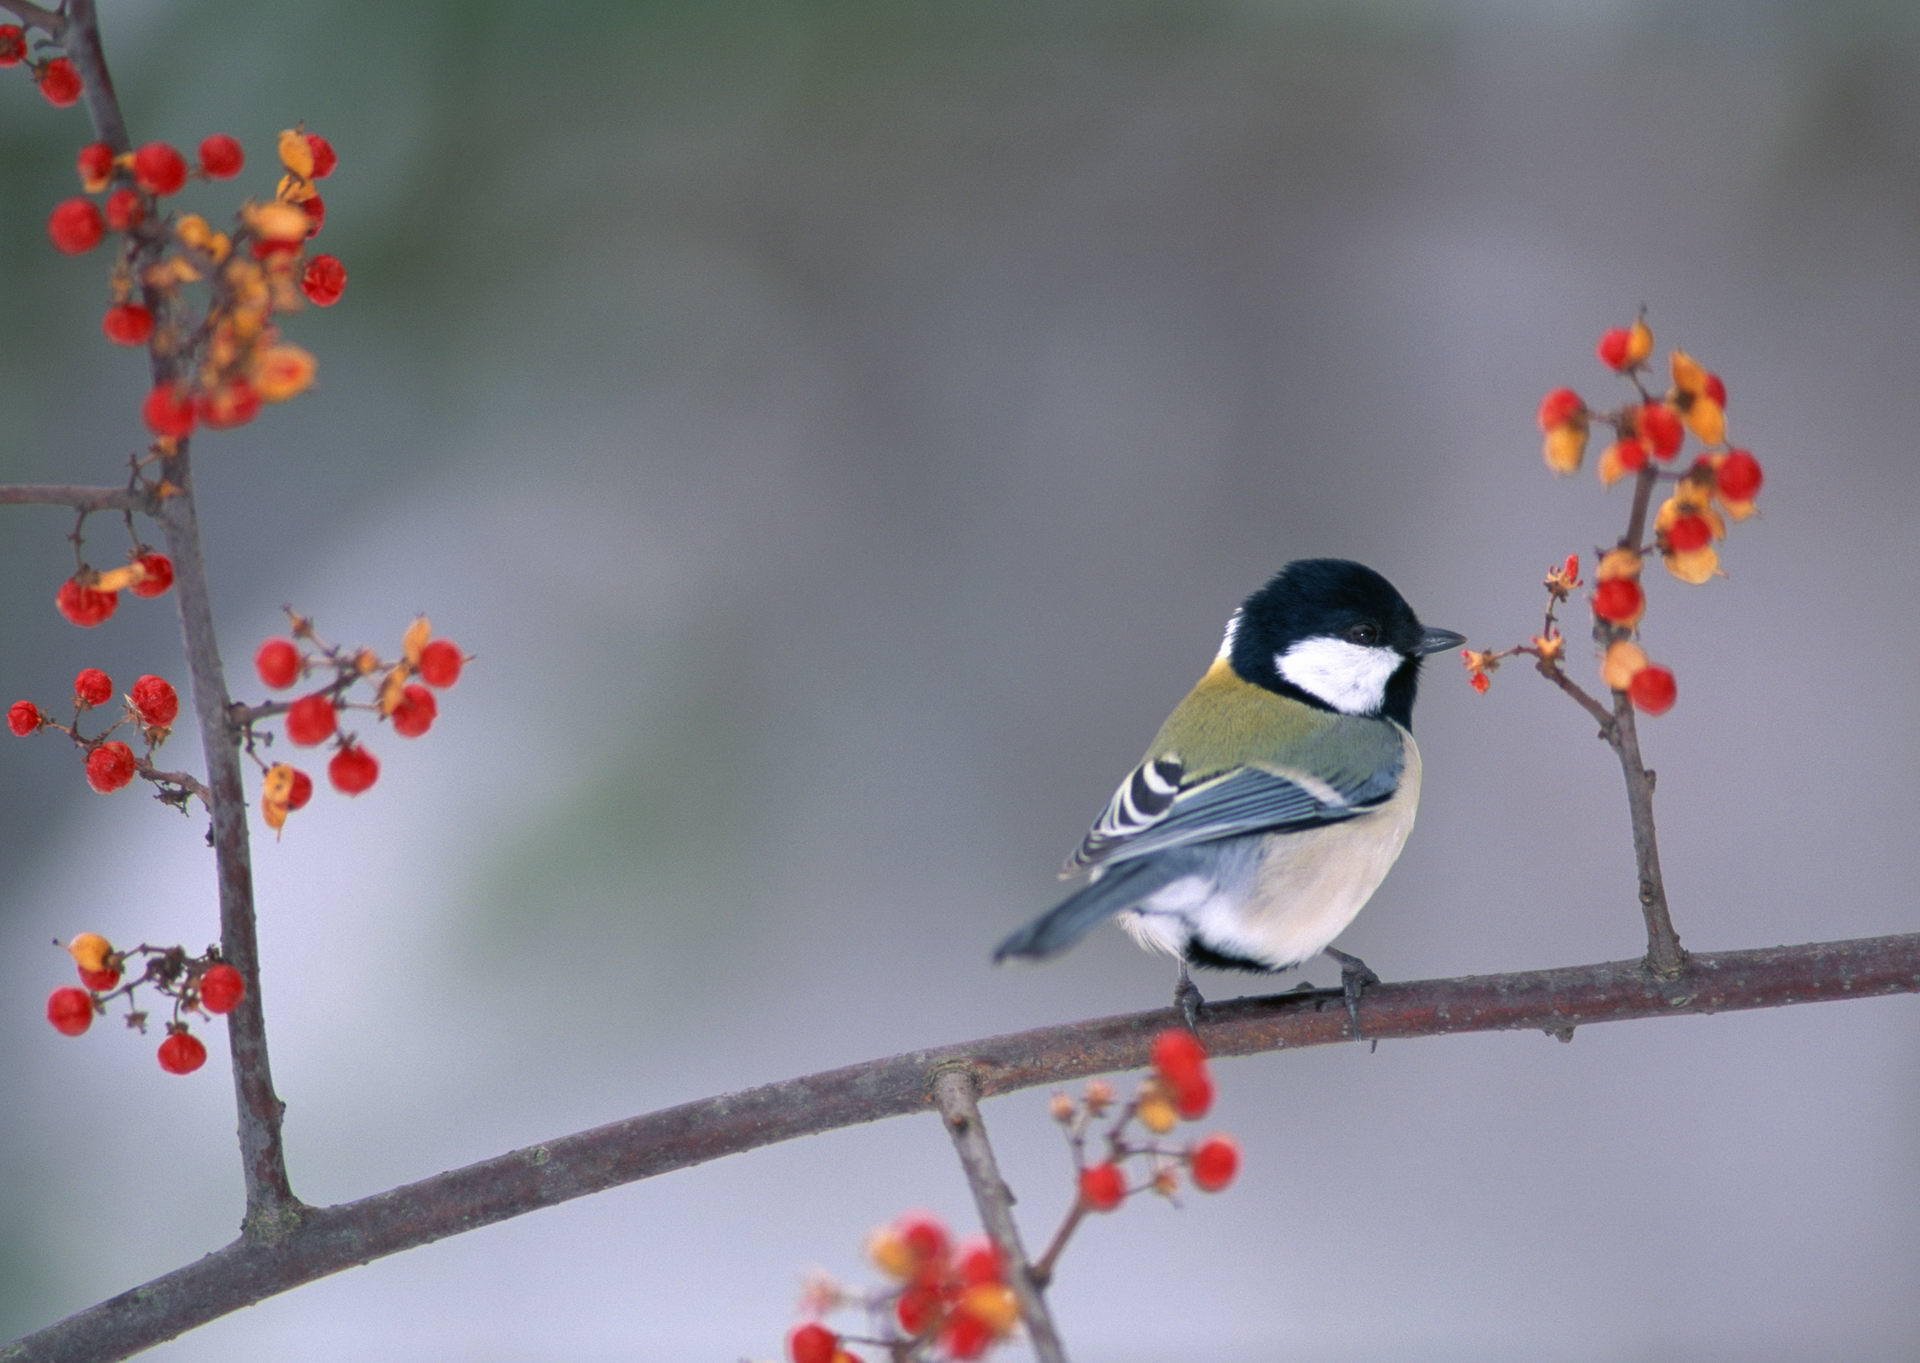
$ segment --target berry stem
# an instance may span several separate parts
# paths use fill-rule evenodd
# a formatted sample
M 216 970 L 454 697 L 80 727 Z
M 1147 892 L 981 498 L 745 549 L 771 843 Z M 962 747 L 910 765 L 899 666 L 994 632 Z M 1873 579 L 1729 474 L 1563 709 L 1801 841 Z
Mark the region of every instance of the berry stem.
M 963 1065 L 948 1065 L 936 1071 L 933 1082 L 933 1098 L 948 1128 L 986 1230 L 1001 1255 L 1007 1284 L 1014 1293 L 1039 1363 L 1065 1363 L 1066 1354 L 1045 1301 L 1039 1279 L 1024 1250 L 1012 1214 L 1013 1195 L 1001 1175 L 978 1106 L 978 1084 L 970 1068 Z
M 58 41 L 63 39 L 67 25 L 67 19 L 59 12 L 45 8 L 28 0 L 0 0 L 0 9 L 11 13 L 25 25 L 40 30 L 50 39 Z

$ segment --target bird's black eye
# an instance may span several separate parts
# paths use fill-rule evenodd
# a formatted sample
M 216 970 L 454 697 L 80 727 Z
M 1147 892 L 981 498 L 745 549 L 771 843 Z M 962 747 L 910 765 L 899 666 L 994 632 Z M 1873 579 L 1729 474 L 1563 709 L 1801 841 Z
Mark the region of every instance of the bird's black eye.
M 1378 626 L 1370 622 L 1362 622 L 1349 627 L 1346 633 L 1347 640 L 1362 646 L 1371 647 L 1378 643 L 1380 635 Z

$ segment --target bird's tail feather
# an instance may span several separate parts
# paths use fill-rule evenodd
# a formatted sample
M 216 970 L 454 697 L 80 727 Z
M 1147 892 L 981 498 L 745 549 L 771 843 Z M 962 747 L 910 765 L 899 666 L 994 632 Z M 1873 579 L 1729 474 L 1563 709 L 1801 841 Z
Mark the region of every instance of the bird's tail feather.
M 1103 920 L 1136 906 L 1167 885 L 1192 871 L 1183 858 L 1164 855 L 1119 863 L 1043 915 L 1003 940 L 993 953 L 996 963 L 1010 957 L 1045 958 L 1068 948 Z

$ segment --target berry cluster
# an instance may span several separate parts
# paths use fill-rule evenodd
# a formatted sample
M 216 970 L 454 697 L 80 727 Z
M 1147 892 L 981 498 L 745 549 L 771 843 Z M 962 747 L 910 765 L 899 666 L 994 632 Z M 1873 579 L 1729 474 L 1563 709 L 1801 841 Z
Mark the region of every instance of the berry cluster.
M 1013 1334 L 1021 1315 L 998 1249 L 982 1238 L 955 1246 L 944 1225 L 932 1216 L 915 1212 L 873 1232 L 867 1243 L 868 1258 L 891 1283 L 871 1292 L 852 1291 L 823 1276 L 809 1282 L 801 1309 L 810 1319 L 788 1334 L 790 1363 L 861 1363 L 852 1346 L 874 1349 L 887 1359 L 927 1363 L 977 1359 Z M 1215 1093 L 1204 1047 L 1190 1031 L 1160 1032 L 1152 1044 L 1153 1071 L 1129 1103 L 1120 1104 L 1110 1083 L 1092 1080 L 1080 1099 L 1057 1093 L 1049 1104 L 1052 1115 L 1065 1129 L 1075 1162 L 1075 1199 L 1044 1254 L 1032 1266 L 1033 1279 L 1044 1286 L 1074 1231 L 1089 1212 L 1113 1212 L 1132 1193 L 1151 1190 L 1171 1200 L 1177 1194 L 1183 1165 L 1195 1189 L 1214 1193 L 1227 1187 L 1239 1172 L 1238 1144 L 1220 1133 L 1178 1149 L 1158 1143 L 1181 1120 L 1199 1120 L 1211 1109 Z M 866 1334 L 836 1333 L 821 1318 L 841 1309 L 864 1309 L 871 1323 Z M 1086 1150 L 1095 1125 L 1104 1122 L 1102 1158 L 1090 1164 Z M 1125 1167 L 1136 1160 L 1144 1165 L 1142 1180 L 1130 1187 Z M 1143 1142 L 1128 1134 L 1135 1122 L 1149 1135 Z
M 194 165 L 172 144 L 154 141 L 122 154 L 103 141 L 81 147 L 75 163 L 83 194 L 56 204 L 48 219 L 48 236 L 57 249 L 72 256 L 92 251 L 111 233 L 125 239 L 110 276 L 110 302 L 102 318 L 102 332 L 115 345 L 148 347 L 168 360 L 176 376 L 151 388 L 140 409 L 157 457 L 166 457 L 201 424 L 220 430 L 248 423 L 265 404 L 286 401 L 309 388 L 316 369 L 311 353 L 282 339 L 273 319 L 308 303 L 326 308 L 341 299 L 346 283 L 346 269 L 334 255 L 307 253 L 307 244 L 325 222 L 325 204 L 314 183 L 332 172 L 338 159 L 326 138 L 291 128 L 279 134 L 277 153 L 283 172 L 271 201 L 243 203 L 230 231 L 217 230 L 200 214 L 170 212 L 166 203 L 192 180 L 213 181 L 236 177 L 246 164 L 242 145 L 226 133 L 204 138 Z
M 268 718 L 283 716 L 286 740 L 301 748 L 333 743 L 327 774 L 334 788 L 352 797 L 376 784 L 379 762 L 352 734 L 340 731 L 341 715 L 351 709 L 370 712 L 404 738 L 423 736 L 439 716 L 435 692 L 455 685 L 468 659 L 452 641 L 434 637 L 427 617 L 417 618 L 404 633 L 400 659 L 385 661 L 373 649 L 337 647 L 320 640 L 309 620 L 289 610 L 291 637 L 269 637 L 255 651 L 255 668 L 262 682 L 274 690 L 292 689 L 313 672 L 324 678 L 320 687 L 290 701 L 234 708 L 247 750 L 263 772 L 262 811 L 266 824 L 279 833 L 289 813 L 302 808 L 312 795 L 313 782 L 306 773 L 285 762 L 268 763 L 255 749 L 273 738 L 257 727 Z M 353 700 L 350 695 L 364 683 L 369 699 Z
M 43 97 L 54 107 L 64 108 L 74 105 L 84 93 L 83 80 L 73 62 L 64 55 L 49 55 L 58 49 L 46 44 L 35 34 L 41 50 L 30 54 L 26 30 L 16 24 L 0 24 L 0 68 L 25 65 Z
M 73 576 L 63 581 L 56 590 L 55 603 L 57 611 L 71 623 L 82 628 L 96 627 L 112 616 L 119 605 L 119 593 L 124 590 L 144 599 L 164 595 L 174 583 L 174 568 L 170 558 L 136 542 L 126 565 L 103 571 L 94 570 L 82 560 Z
M 172 1014 L 156 1056 L 163 1071 L 181 1076 L 201 1068 L 207 1057 L 206 1045 L 193 1033 L 181 1014 L 222 1015 L 231 1011 L 245 995 L 246 985 L 239 971 L 211 948 L 199 956 L 189 956 L 183 948 L 140 946 L 117 951 L 104 936 L 89 932 L 76 935 L 65 947 L 75 962 L 82 987 L 65 986 L 54 989 L 47 998 L 46 1015 L 50 1025 L 66 1036 L 80 1036 L 114 997 L 127 999 L 126 1025 L 144 1034 L 149 1013 L 133 1006 L 137 989 L 147 984 L 172 1001 Z M 145 960 L 142 970 L 123 981 L 129 960 Z
M 1593 410 L 1573 389 L 1559 388 L 1544 396 L 1537 415 L 1546 465 L 1557 474 L 1572 474 L 1582 465 L 1593 424 L 1609 427 L 1614 437 L 1599 457 L 1597 472 L 1605 487 L 1631 476 L 1635 488 L 1626 531 L 1612 547 L 1598 551 L 1590 602 L 1604 683 L 1645 714 L 1660 715 L 1674 707 L 1678 686 L 1671 669 L 1651 662 L 1637 639 L 1647 604 L 1641 577 L 1646 558 L 1657 554 L 1671 577 L 1695 586 L 1721 575 L 1718 542 L 1726 538 L 1728 524 L 1752 517 L 1764 474 L 1751 452 L 1726 445 L 1726 384 L 1682 350 L 1669 354 L 1671 385 L 1657 398 L 1648 386 L 1654 337 L 1643 316 L 1631 325 L 1606 331 L 1596 347 L 1601 362 L 1630 381 L 1635 398 L 1612 411 Z M 1471 686 L 1484 694 L 1500 661 L 1524 653 L 1558 679 L 1565 644 L 1556 613 L 1581 583 L 1578 555 L 1571 555 L 1545 577 L 1548 600 L 1543 629 L 1526 644 L 1500 650 L 1463 650 Z M 1676 464 L 1689 433 L 1702 447 L 1689 466 Z M 1655 509 L 1651 496 L 1662 483 L 1672 490 Z
M 34 701 L 20 700 L 10 705 L 6 719 L 11 733 L 22 738 L 47 730 L 65 734 L 82 752 L 85 777 L 94 790 L 105 795 L 124 788 L 138 775 L 155 785 L 159 799 L 184 810 L 191 796 L 204 794 L 197 781 L 183 774 L 157 770 L 152 759 L 169 736 L 180 709 L 179 697 L 173 685 L 159 675 L 141 675 L 125 693 L 121 710 L 104 729 L 90 735 L 82 731 L 82 718 L 111 701 L 115 687 L 107 672 L 91 667 L 80 670 L 73 681 L 72 719 L 63 723 Z M 113 735 L 124 730 L 140 744 L 139 753 L 126 741 Z

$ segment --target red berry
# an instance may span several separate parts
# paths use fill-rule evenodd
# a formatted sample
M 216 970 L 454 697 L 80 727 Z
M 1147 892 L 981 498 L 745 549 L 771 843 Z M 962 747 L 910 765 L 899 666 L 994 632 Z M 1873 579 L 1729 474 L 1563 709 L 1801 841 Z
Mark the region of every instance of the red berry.
M 1693 514 L 1679 516 L 1666 531 L 1667 543 L 1675 553 L 1688 553 L 1706 546 L 1712 540 L 1712 528 L 1704 517 Z
M 156 675 L 148 674 L 138 678 L 129 692 L 130 702 L 143 723 L 150 728 L 165 728 L 171 726 L 178 714 L 179 700 L 174 687 L 164 679 Z
M 409 738 L 424 735 L 437 717 L 437 703 L 432 692 L 425 687 L 415 684 L 404 686 L 400 699 L 390 716 L 395 732 Z
M 980 1358 L 994 1341 L 993 1329 L 986 1323 L 970 1313 L 956 1312 L 949 1320 L 941 1332 L 941 1346 L 952 1359 L 966 1361 Z
M 328 773 L 331 783 L 344 794 L 354 797 L 372 787 L 378 778 L 379 768 L 377 760 L 361 746 L 351 744 L 340 749 L 329 762 Z
M 1670 711 L 1677 699 L 1677 681 L 1670 670 L 1658 666 L 1646 666 L 1632 676 L 1628 691 L 1633 704 L 1647 714 L 1657 716 Z
M 121 185 L 113 189 L 107 196 L 104 206 L 105 221 L 108 228 L 116 232 L 127 232 L 138 226 L 146 218 L 146 201 L 138 191 Z
M 111 793 L 128 785 L 137 773 L 136 761 L 127 743 L 115 740 L 102 743 L 87 754 L 85 765 L 87 780 L 97 793 Z
M 199 161 L 201 171 L 211 179 L 222 179 L 231 178 L 240 172 L 244 164 L 244 154 L 242 146 L 235 138 L 225 134 L 214 134 L 204 139 L 199 146 Z
M 1616 371 L 1624 371 L 1630 367 L 1631 362 L 1629 357 L 1632 340 L 1630 328 L 1616 327 L 1602 333 L 1596 348 L 1597 354 L 1602 363 Z
M 306 138 L 313 157 L 312 178 L 316 180 L 329 176 L 336 167 L 338 159 L 336 152 L 328 140 L 318 134 L 308 133 Z
M 925 1215 L 908 1215 L 896 1222 L 895 1230 L 920 1264 L 935 1264 L 945 1262 L 950 1250 L 950 1240 L 947 1230 L 937 1218 Z
M 47 62 L 37 77 L 40 92 L 47 101 L 56 107 L 67 107 L 77 102 L 83 92 L 83 82 L 77 70 L 68 58 L 63 57 Z
M 142 305 L 134 303 L 121 303 L 109 307 L 103 316 L 102 329 L 107 339 L 116 344 L 126 346 L 138 346 L 146 343 L 153 331 L 154 321 L 152 313 Z
M 286 714 L 286 732 L 290 741 L 301 746 L 312 746 L 323 742 L 336 731 L 337 717 L 333 698 L 323 693 L 315 693 L 294 701 Z
M 1617 442 L 1617 457 L 1622 469 L 1628 472 L 1638 473 L 1647 464 L 1649 457 L 1646 445 L 1639 439 L 1632 437 L 1624 437 Z
M 1192 1032 L 1178 1027 L 1161 1031 L 1152 1042 L 1151 1055 L 1153 1066 L 1167 1083 L 1177 1087 L 1204 1075 L 1207 1057 L 1205 1047 Z
M 1191 1162 L 1191 1175 L 1195 1187 L 1201 1191 L 1210 1193 L 1222 1190 L 1232 1182 L 1238 1171 L 1240 1163 L 1240 1152 L 1236 1143 L 1230 1138 L 1223 1135 L 1214 1135 L 1207 1138 L 1194 1149 Z
M 266 685 L 272 688 L 281 689 L 291 686 L 298 679 L 302 664 L 301 654 L 293 641 L 283 638 L 269 638 L 259 647 L 254 661 L 258 674 Z
M 61 585 L 56 594 L 56 606 L 60 613 L 72 623 L 83 628 L 93 628 L 108 619 L 116 610 L 118 597 L 116 592 L 104 592 L 83 584 L 76 578 L 70 578 Z
M 208 1058 L 204 1043 L 187 1031 L 170 1032 L 159 1047 L 157 1054 L 161 1068 L 171 1074 L 186 1075 L 200 1068 Z
M 12 24 L 0 25 L 0 68 L 15 66 L 25 59 L 26 50 L 24 29 L 20 25 Z
M 792 1363 L 832 1363 L 839 1350 L 839 1337 L 818 1322 L 810 1322 L 796 1327 L 790 1333 L 788 1339 L 788 1352 Z
M 1705 394 L 1724 410 L 1727 403 L 1727 390 L 1724 382 L 1718 374 L 1709 372 L 1706 377 L 1704 387 Z
M 191 433 L 196 423 L 195 405 L 192 394 L 176 383 L 160 383 L 153 388 L 144 402 L 142 412 L 145 423 L 156 436 L 183 438 Z
M 1004 1277 L 1004 1263 L 998 1247 L 986 1239 L 974 1239 L 962 1243 L 957 1249 L 955 1259 L 955 1273 L 961 1283 L 968 1286 L 1000 1284 Z
M 13 703 L 8 712 L 8 727 L 14 735 L 22 737 L 28 736 L 39 728 L 43 718 L 37 707 L 33 702 L 22 700 Z
M 1176 1085 L 1174 1097 L 1176 1110 L 1182 1119 L 1192 1121 L 1204 1117 L 1212 1107 L 1215 1095 L 1214 1083 L 1204 1070 L 1185 1083 Z
M 1760 462 L 1745 449 L 1732 449 L 1719 463 L 1716 474 L 1717 487 L 1720 495 L 1728 501 L 1747 502 L 1755 498 L 1763 483 L 1763 474 Z
M 108 967 L 92 970 L 77 966 L 77 972 L 83 984 L 88 990 L 98 993 L 109 991 L 116 987 L 122 977 L 119 969 Z
M 185 185 L 188 173 L 188 165 L 182 154 L 168 143 L 156 141 L 143 145 L 134 154 L 133 167 L 136 184 L 153 194 L 162 196 L 176 193 Z
M 1107 1162 L 1088 1167 L 1081 1172 L 1079 1184 L 1080 1199 L 1091 1210 L 1105 1212 L 1111 1211 L 1118 1207 L 1126 1195 L 1124 1173 L 1117 1164 Z
M 433 639 L 422 648 L 418 666 L 419 675 L 430 685 L 441 688 L 451 687 L 457 682 L 465 659 L 456 644 L 444 639 Z
M 1638 583 L 1630 578 L 1613 578 L 1601 582 L 1596 586 L 1593 601 L 1595 615 L 1614 624 L 1627 624 L 1638 618 L 1644 606 L 1644 595 Z
M 1542 400 L 1537 413 L 1538 423 L 1543 431 L 1549 431 L 1574 419 L 1585 412 L 1585 404 L 1576 392 L 1567 387 L 1550 391 Z
M 228 963 L 220 962 L 209 967 L 199 979 L 199 993 L 202 1006 L 210 1013 L 224 1014 L 232 1010 L 243 997 L 245 990 L 244 980 L 237 969 Z
M 922 1334 L 935 1324 L 944 1308 L 944 1298 L 938 1278 L 919 1278 L 905 1288 L 896 1302 L 895 1313 L 900 1326 L 907 1334 L 915 1336 Z
M 46 1011 L 48 1021 L 65 1036 L 78 1036 L 89 1029 L 95 1012 L 92 998 L 85 990 L 70 986 L 53 989 L 47 1000 Z
M 306 297 L 317 306 L 328 307 L 337 302 L 343 294 L 347 279 L 346 269 L 338 258 L 329 254 L 320 254 L 310 260 L 303 274 L 301 284 Z
M 94 142 L 82 147 L 76 158 L 76 169 L 83 188 L 91 194 L 105 189 L 111 178 L 114 166 L 115 155 L 111 146 L 104 142 Z
M 105 224 L 99 209 L 90 199 L 74 197 L 57 204 L 49 216 L 47 230 L 52 244 L 61 252 L 72 255 L 83 254 L 99 244 L 104 235 Z
M 152 598 L 162 595 L 172 587 L 174 579 L 174 568 L 169 556 L 155 552 L 148 552 L 139 556 L 136 561 L 145 575 L 130 588 L 134 595 L 144 598 Z
M 98 668 L 86 668 L 77 673 L 74 682 L 75 704 L 81 708 L 89 708 L 103 704 L 113 695 L 113 684 L 108 674 Z
M 296 768 L 293 772 L 293 776 L 288 795 L 288 807 L 290 811 L 296 811 L 304 807 L 311 799 L 313 792 L 313 783 L 311 777 L 303 771 Z
M 229 429 L 248 423 L 258 415 L 263 401 L 256 389 L 244 378 L 234 376 L 198 398 L 196 411 L 209 427 L 215 429 Z
M 1643 405 L 1638 411 L 1637 432 L 1653 455 L 1661 459 L 1671 459 L 1679 450 L 1684 438 L 1684 428 L 1678 415 L 1663 403 L 1654 402 Z
M 326 213 L 326 207 L 323 197 L 318 194 L 314 194 L 299 204 L 309 218 L 308 238 L 318 234 L 324 224 Z

